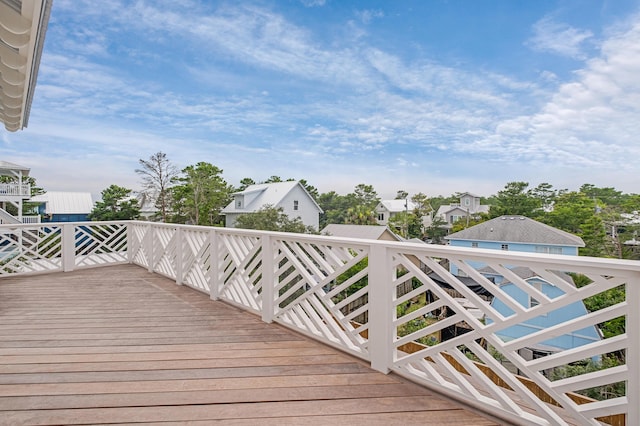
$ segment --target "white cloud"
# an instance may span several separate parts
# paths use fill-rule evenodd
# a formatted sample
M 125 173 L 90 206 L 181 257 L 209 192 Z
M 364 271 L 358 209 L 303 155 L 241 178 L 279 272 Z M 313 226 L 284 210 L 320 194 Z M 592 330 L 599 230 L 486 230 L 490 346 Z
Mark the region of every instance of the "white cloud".
M 575 79 L 558 86 L 557 91 L 537 113 L 504 120 L 496 126 L 495 133 L 489 135 L 470 146 L 475 150 L 519 161 L 528 161 L 534 164 L 553 164 L 559 167 L 568 167 L 585 172 L 594 167 L 620 172 L 638 170 L 632 159 L 640 158 L 640 145 L 637 138 L 640 133 L 640 87 L 636 78 L 640 73 L 640 19 L 636 19 L 626 31 L 613 35 L 602 43 L 600 56 L 587 61 L 585 68 L 575 72 Z
M 535 50 L 548 52 L 576 59 L 585 59 L 586 55 L 584 50 L 586 41 L 593 37 L 593 33 L 588 30 L 582 30 L 569 26 L 568 24 L 556 22 L 552 17 L 548 16 L 533 24 L 534 36 L 528 40 L 527 45 Z
M 306 7 L 320 7 L 325 5 L 326 4 L 326 0 L 300 0 L 301 3 Z
M 384 17 L 384 13 L 380 10 L 376 10 L 368 9 L 366 10 L 359 10 L 355 12 L 356 15 L 361 22 L 365 24 L 369 24 L 373 19 L 380 18 Z

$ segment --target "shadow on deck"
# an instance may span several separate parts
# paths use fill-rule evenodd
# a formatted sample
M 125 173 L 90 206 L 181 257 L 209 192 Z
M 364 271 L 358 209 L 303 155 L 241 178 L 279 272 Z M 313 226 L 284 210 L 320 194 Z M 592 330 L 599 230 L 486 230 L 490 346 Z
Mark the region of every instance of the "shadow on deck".
M 221 302 L 212 301 L 205 295 L 133 265 L 123 265 L 64 273 L 6 278 L 0 279 L 0 425 L 43 424 L 153 423 L 226 424 L 368 424 L 497 425 L 496 421 L 392 374 L 386 375 L 373 371 L 359 360 L 275 324 L 265 324 L 257 317 Z

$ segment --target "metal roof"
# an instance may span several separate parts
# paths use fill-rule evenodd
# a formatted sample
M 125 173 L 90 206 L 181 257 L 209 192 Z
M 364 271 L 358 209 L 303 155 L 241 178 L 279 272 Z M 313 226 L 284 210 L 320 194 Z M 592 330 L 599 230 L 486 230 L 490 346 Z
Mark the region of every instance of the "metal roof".
M 46 203 L 45 210 L 47 214 L 88 214 L 93 210 L 94 204 L 90 193 L 86 192 L 57 192 L 54 191 L 35 196 L 31 198 L 30 202 L 41 203 Z
M 393 200 L 384 200 L 380 202 L 383 207 L 390 212 L 395 213 L 402 212 L 407 210 L 411 211 L 415 210 L 416 206 L 412 201 L 403 199 L 395 199 Z
M 225 207 L 222 211 L 223 214 L 228 213 L 248 213 L 257 211 L 267 205 L 278 207 L 279 204 L 286 196 L 290 192 L 299 184 L 300 187 L 318 209 L 321 213 L 322 210 L 313 198 L 299 182 L 295 181 L 287 181 L 285 182 L 279 182 L 251 185 L 244 190 L 233 194 L 234 196 L 255 194 L 255 197 L 251 199 L 248 203 L 243 204 L 243 208 L 236 208 L 235 200 Z
M 446 236 L 445 239 L 452 240 L 487 241 L 510 243 L 524 243 L 584 247 L 585 245 L 583 241 L 580 237 L 523 216 L 501 216 Z

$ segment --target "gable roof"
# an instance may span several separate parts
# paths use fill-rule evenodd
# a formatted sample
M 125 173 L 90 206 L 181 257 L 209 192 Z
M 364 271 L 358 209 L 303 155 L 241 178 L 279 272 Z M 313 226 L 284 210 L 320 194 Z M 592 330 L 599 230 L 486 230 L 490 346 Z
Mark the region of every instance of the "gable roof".
M 323 211 L 313 198 L 299 182 L 295 181 L 288 181 L 286 182 L 279 182 L 251 185 L 244 190 L 233 194 L 235 196 L 254 194 L 255 196 L 249 203 L 245 203 L 242 208 L 236 208 L 235 199 L 223 209 L 221 213 L 249 213 L 257 211 L 266 205 L 277 207 L 280 202 L 298 185 L 321 213 Z
M 580 237 L 523 216 L 501 216 L 446 236 L 445 239 L 450 240 L 488 241 L 499 242 L 524 243 L 569 246 L 578 247 L 583 247 L 586 245 Z
M 21 171 L 24 176 L 26 176 L 29 174 L 30 168 L 18 165 L 14 163 L 9 162 L 0 160 L 0 175 L 4 175 L 5 173 L 3 172 L 14 171 Z
M 390 230 L 387 226 L 381 225 L 365 225 L 343 224 L 329 224 L 321 231 L 321 235 L 326 235 L 342 237 L 378 240 L 386 233 L 387 233 L 398 241 L 403 240 Z
M 45 209 L 47 214 L 88 214 L 93 210 L 94 204 L 90 193 L 86 192 L 59 192 L 52 191 L 35 196 L 31 198 L 30 202 L 41 203 L 46 203 Z
M 379 204 L 383 207 L 390 212 L 402 212 L 408 210 L 410 211 L 415 210 L 416 206 L 411 200 L 399 199 L 392 200 L 382 200 Z
M 459 198 L 461 198 L 467 195 L 474 198 L 481 198 L 481 196 L 468 192 L 464 192 L 464 193 L 459 194 Z

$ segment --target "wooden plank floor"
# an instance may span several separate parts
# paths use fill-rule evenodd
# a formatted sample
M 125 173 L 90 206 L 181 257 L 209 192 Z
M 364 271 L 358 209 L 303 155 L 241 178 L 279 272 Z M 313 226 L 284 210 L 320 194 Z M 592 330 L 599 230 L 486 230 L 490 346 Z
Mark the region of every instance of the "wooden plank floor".
M 212 301 L 205 295 L 133 265 L 125 265 L 63 273 L 0 279 L 0 425 L 103 424 L 275 424 L 448 425 L 495 425 L 499 423 L 392 374 L 384 375 L 373 371 L 361 361 L 275 324 L 265 324 L 258 317 L 223 303 Z

